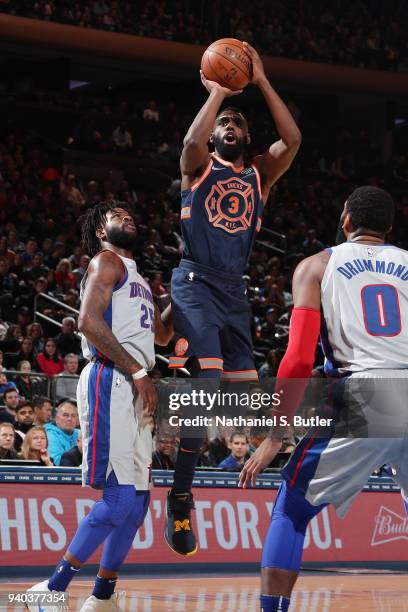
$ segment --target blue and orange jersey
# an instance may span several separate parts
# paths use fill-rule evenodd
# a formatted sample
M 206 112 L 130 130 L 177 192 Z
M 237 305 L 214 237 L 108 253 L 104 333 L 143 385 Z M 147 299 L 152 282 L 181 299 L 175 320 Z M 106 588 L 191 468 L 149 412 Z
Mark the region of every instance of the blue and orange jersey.
M 183 257 L 199 264 L 234 275 L 242 275 L 247 264 L 256 234 L 260 230 L 263 207 L 259 172 L 254 165 L 237 167 L 212 153 L 208 164 L 203 173 L 192 185 L 190 189 L 182 191 L 181 227 L 185 245 Z

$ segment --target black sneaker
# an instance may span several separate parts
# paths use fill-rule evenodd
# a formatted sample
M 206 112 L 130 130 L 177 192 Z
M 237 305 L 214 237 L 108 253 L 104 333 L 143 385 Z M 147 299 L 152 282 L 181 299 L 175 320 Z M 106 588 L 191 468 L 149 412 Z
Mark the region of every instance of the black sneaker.
M 195 535 L 192 529 L 191 522 L 191 510 L 195 508 L 192 493 L 186 493 L 176 494 L 169 491 L 167 497 L 166 508 L 165 531 L 165 539 L 170 548 L 175 552 L 184 556 L 192 556 L 197 552 L 198 548 Z

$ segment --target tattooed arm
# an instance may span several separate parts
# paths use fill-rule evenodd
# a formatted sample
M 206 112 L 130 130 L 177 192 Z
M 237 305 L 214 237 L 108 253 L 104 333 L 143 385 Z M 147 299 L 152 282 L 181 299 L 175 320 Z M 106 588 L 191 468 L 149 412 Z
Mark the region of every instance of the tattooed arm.
M 116 255 L 109 251 L 103 251 L 90 262 L 87 273 L 87 279 L 81 305 L 78 322 L 78 328 L 95 348 L 110 360 L 120 369 L 131 375 L 142 369 L 142 365 L 120 344 L 105 321 L 103 315 L 109 305 L 115 285 L 122 280 L 123 270 Z M 151 380 L 147 375 L 137 380 L 133 381 L 147 409 L 152 412 L 156 404 L 156 395 Z

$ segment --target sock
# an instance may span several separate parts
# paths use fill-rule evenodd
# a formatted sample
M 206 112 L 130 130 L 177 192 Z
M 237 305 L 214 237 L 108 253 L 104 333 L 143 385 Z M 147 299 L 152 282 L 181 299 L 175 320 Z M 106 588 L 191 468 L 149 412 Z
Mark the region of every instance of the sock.
M 203 440 L 198 438 L 181 438 L 180 445 L 175 466 L 174 475 L 174 481 L 172 489 L 172 493 L 185 493 L 191 491 L 195 470 Z
M 104 600 L 108 600 L 114 592 L 116 585 L 117 579 L 112 579 L 102 578 L 97 575 L 95 582 L 94 588 L 92 594 L 94 596 L 98 599 Z
M 53 591 L 57 591 L 61 592 L 66 591 L 67 587 L 70 582 L 79 571 L 79 568 L 72 567 L 71 563 L 63 558 L 58 564 L 48 583 L 48 588 Z
M 261 612 L 288 612 L 289 607 L 290 603 L 290 599 L 283 596 L 267 595 L 261 595 L 260 599 L 261 605 Z
M 184 493 L 191 492 L 192 484 L 196 467 L 200 453 L 200 450 L 207 432 L 206 427 L 194 428 L 182 426 L 181 431 L 181 436 L 179 448 L 174 471 L 174 480 L 172 490 L 173 493 Z M 209 393 L 218 391 L 221 372 L 215 369 L 202 370 L 197 364 L 198 363 L 193 361 L 192 376 L 197 379 L 192 388 L 198 392 L 203 391 Z M 198 406 L 190 405 L 183 408 L 183 417 L 188 418 L 193 418 L 202 414 L 202 407 Z

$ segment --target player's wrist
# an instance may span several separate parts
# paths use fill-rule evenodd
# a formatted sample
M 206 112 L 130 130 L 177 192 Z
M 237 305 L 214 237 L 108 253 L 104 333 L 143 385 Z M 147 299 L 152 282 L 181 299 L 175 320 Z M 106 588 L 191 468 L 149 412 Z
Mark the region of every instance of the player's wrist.
M 261 74 L 262 75 L 257 76 L 255 80 L 253 78 L 252 82 L 256 85 L 261 88 L 264 87 L 271 87 L 270 83 L 265 73 Z
M 147 370 L 143 367 L 138 370 L 133 372 L 132 372 L 131 376 L 134 381 L 139 380 L 147 376 L 148 374 Z

